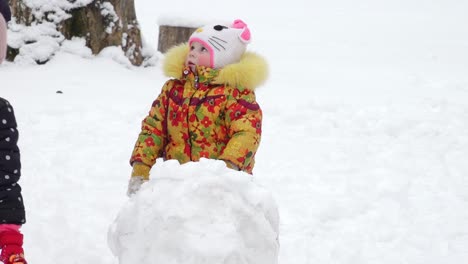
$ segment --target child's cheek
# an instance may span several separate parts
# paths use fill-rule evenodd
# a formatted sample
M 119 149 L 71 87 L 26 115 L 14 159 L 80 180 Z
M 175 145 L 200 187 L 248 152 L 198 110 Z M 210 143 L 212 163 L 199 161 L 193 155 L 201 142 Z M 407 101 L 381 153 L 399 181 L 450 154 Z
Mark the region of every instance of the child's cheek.
M 210 64 L 210 56 L 208 55 L 203 55 L 205 56 L 201 56 L 199 59 L 199 65 L 205 66 L 208 67 L 212 66 Z

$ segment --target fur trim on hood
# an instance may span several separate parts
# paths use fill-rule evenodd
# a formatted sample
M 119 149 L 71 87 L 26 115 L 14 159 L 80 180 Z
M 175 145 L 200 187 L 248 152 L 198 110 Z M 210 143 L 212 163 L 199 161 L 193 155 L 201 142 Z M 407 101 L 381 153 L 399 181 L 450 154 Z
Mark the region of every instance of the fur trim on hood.
M 262 57 L 252 52 L 245 52 L 242 56 L 240 61 L 237 63 L 227 65 L 219 70 L 218 76 L 214 79 L 213 84 L 222 84 L 235 87 L 242 87 L 253 90 L 264 83 L 268 77 L 268 66 L 266 60 Z M 163 62 L 163 71 L 166 76 L 178 79 L 183 78 L 183 71 L 185 68 L 185 60 L 189 50 L 188 44 L 186 43 L 174 47 L 166 52 Z

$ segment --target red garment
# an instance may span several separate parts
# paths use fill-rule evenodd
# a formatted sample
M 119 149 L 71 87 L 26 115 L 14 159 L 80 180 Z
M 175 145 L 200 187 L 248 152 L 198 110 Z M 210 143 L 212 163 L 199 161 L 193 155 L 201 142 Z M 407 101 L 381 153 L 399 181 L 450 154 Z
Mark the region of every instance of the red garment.
M 20 226 L 16 225 L 8 224 L 0 225 L 0 245 L 1 249 L 0 260 L 5 264 L 28 264 L 24 258 L 24 251 L 22 247 L 23 243 L 23 235 L 19 231 Z

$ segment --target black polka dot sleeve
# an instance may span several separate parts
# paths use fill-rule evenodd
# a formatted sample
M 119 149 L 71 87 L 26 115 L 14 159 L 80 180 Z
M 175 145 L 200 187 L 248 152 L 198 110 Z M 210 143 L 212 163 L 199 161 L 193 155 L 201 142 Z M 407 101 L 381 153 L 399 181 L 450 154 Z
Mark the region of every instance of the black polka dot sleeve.
M 0 98 L 0 223 L 19 224 L 25 224 L 25 212 L 21 192 L 21 188 L 18 182 L 21 175 L 21 171 L 20 152 L 17 144 L 18 140 L 18 133 L 16 121 L 13 108 L 7 100 Z

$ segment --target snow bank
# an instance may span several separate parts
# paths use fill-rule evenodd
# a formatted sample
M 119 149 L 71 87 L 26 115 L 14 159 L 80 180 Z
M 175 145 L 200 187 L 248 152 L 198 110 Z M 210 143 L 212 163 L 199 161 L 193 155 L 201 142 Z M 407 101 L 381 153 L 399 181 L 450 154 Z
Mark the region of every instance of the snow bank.
M 152 180 L 144 184 L 141 190 L 126 203 L 109 229 L 108 238 L 109 247 L 118 258 L 120 264 L 148 263 L 181 263 L 188 264 L 225 263 L 240 264 L 244 263 L 273 264 L 278 262 L 278 226 L 279 220 L 277 207 L 270 193 L 255 182 L 253 176 L 226 168 L 224 162 L 204 159 L 199 162 L 193 162 L 181 165 L 176 161 L 159 162 L 152 169 Z

